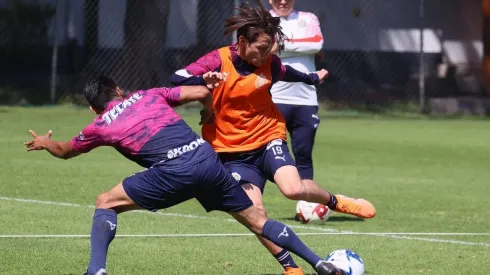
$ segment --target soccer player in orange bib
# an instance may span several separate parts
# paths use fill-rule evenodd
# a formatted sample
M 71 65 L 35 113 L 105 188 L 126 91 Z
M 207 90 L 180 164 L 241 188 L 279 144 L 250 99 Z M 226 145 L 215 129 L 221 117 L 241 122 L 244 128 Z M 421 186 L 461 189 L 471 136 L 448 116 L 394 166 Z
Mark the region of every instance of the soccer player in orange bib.
M 210 143 L 218 153 L 223 164 L 229 169 L 233 176 L 243 187 L 255 205 L 265 213 L 262 196 L 266 181 L 270 180 L 276 184 L 286 198 L 321 203 L 336 211 L 364 218 L 373 218 L 376 213 L 374 206 L 366 200 L 331 194 L 319 186 L 312 180 L 302 180 L 286 143 L 286 128 L 284 118 L 271 99 L 270 88 L 276 81 L 294 82 L 303 82 L 310 85 L 318 84 L 329 74 L 325 69 L 314 73 L 306 74 L 298 71 L 289 66 L 283 66 L 279 58 L 271 53 L 283 44 L 285 37 L 280 28 L 280 18 L 272 16 L 262 5 L 260 1 L 256 1 L 258 8 L 245 4 L 238 9 L 238 14 L 226 20 L 225 27 L 225 35 L 237 32 L 237 44 L 212 51 L 173 75 L 170 82 L 175 85 L 205 85 L 212 89 L 213 101 L 215 112 L 201 111 L 202 134 L 204 139 Z M 296 265 L 289 252 L 275 245 L 266 239 L 259 237 L 260 240 L 283 267 L 286 275 L 296 275 L 303 274 L 301 268 Z

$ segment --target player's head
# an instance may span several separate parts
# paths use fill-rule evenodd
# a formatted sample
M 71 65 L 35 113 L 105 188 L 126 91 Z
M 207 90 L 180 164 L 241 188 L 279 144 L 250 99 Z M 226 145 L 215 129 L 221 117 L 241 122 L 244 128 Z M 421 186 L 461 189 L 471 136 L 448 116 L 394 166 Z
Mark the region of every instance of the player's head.
M 99 77 L 92 79 L 86 83 L 84 89 L 83 93 L 90 105 L 90 107 L 95 113 L 99 114 L 103 112 L 109 102 L 115 99 L 122 97 L 122 93 L 117 84 L 110 78 L 103 76 L 99 76 Z
M 238 10 L 238 14 L 227 19 L 225 25 L 225 35 L 231 34 L 235 31 L 237 32 L 238 48 L 238 54 L 247 62 L 255 66 L 259 66 L 263 65 L 269 56 L 275 43 L 281 48 L 285 37 L 280 26 L 280 18 L 272 16 L 263 6 L 259 0 L 255 0 L 257 7 L 253 7 L 247 3 L 243 4 Z
M 286 17 L 290 15 L 292 12 L 294 8 L 295 0 L 268 0 L 271 5 L 274 12 L 278 15 L 282 17 Z

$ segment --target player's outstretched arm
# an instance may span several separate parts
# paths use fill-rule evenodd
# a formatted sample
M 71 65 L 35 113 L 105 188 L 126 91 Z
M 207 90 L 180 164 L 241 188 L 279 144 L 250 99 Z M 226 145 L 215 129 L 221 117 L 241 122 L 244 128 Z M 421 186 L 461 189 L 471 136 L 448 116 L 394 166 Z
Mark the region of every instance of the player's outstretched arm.
M 72 144 L 70 141 L 66 142 L 58 141 L 54 141 L 51 139 L 52 131 L 50 130 L 46 135 L 38 136 L 33 130 L 29 130 L 30 134 L 33 136 L 33 140 L 23 143 L 27 147 L 27 151 L 44 150 L 48 151 L 52 156 L 62 159 L 69 159 L 80 155 L 80 153 L 76 151 L 72 148 Z
M 183 69 L 177 71 L 170 77 L 170 81 L 172 85 L 177 86 L 193 86 L 197 85 L 208 86 L 209 83 L 207 83 L 205 78 L 205 74 L 214 72 L 219 73 L 221 70 L 221 58 L 218 50 L 214 50 L 200 58 L 196 61 L 190 64 Z
M 202 103 L 204 107 L 212 107 L 212 97 L 210 91 L 207 87 L 203 86 L 181 86 L 180 97 L 180 104 L 185 104 L 191 102 L 198 101 Z
M 214 111 L 212 96 L 209 89 L 203 86 L 181 86 L 181 92 L 180 96 L 181 104 L 183 104 L 187 102 L 198 101 L 204 106 L 200 113 L 201 117 L 200 125 L 205 124 L 210 124 L 214 123 L 215 115 L 215 109 Z M 215 76 L 218 78 L 220 76 Z
M 316 85 L 322 83 L 324 79 L 328 77 L 328 71 L 324 69 L 313 73 L 304 73 L 295 69 L 288 65 L 284 66 L 279 58 L 274 54 L 272 64 L 272 68 L 273 82 L 281 81 L 288 82 L 302 82 L 309 85 Z
M 206 86 L 206 82 L 204 80 L 202 75 L 191 75 L 187 70 L 183 69 L 176 71 L 170 78 L 170 82 L 172 85 L 179 86 Z

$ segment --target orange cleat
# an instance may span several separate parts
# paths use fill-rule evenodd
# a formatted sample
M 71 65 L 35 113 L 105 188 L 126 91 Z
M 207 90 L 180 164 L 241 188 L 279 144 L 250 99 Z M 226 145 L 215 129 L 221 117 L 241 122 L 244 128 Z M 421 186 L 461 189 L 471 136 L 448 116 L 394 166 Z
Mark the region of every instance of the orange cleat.
M 341 195 L 334 195 L 337 199 L 337 205 L 335 211 L 347 214 L 351 214 L 363 218 L 372 218 L 376 215 L 376 211 L 374 206 L 368 201 L 364 199 L 356 198 L 352 198 Z
M 285 272 L 284 275 L 304 275 L 304 274 L 301 268 L 298 267 L 298 268 L 287 267 Z

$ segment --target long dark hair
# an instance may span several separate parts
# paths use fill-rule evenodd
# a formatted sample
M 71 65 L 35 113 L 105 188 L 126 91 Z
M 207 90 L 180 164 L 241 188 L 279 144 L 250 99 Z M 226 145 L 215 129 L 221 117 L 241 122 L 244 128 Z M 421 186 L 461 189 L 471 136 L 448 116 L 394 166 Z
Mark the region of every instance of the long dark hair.
M 277 42 L 279 46 L 279 50 L 283 48 L 284 41 L 286 37 L 280 25 L 280 18 L 272 16 L 263 6 L 260 0 L 255 0 L 257 7 L 253 7 L 248 3 L 244 3 L 238 9 L 238 14 L 226 19 L 225 24 L 225 29 L 224 34 L 228 35 L 237 30 L 237 38 L 243 36 L 251 43 L 255 42 L 259 35 L 263 33 L 270 35 L 274 42 Z

